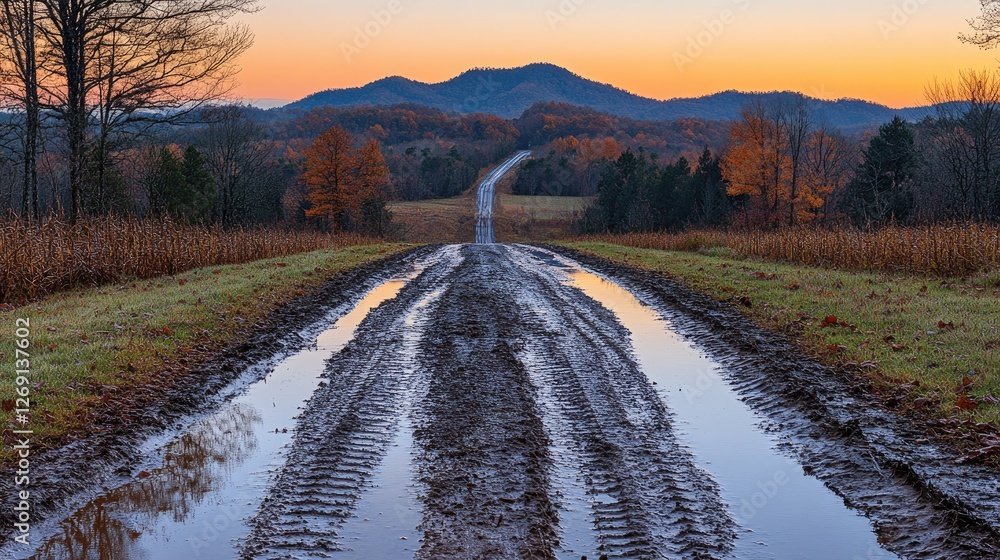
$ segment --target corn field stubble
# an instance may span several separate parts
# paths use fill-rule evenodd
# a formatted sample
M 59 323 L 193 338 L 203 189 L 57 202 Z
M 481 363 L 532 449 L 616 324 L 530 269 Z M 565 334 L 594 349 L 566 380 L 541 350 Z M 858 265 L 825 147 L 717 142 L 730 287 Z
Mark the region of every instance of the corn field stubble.
M 603 242 L 632 247 L 670 251 L 703 252 L 721 251 L 740 258 L 749 258 L 847 270 L 924 275 L 943 278 L 959 278 L 1000 268 L 1000 227 L 974 224 L 906 227 L 893 227 L 871 232 L 853 229 L 827 229 L 805 228 L 754 232 L 692 231 L 676 234 L 644 233 L 583 237 L 581 241 Z
M 0 220 L 0 304 L 15 304 L 67 289 L 86 286 L 98 286 L 135 279 L 145 279 L 175 274 L 201 267 L 237 264 L 314 251 L 378 243 L 354 234 L 333 234 L 255 229 L 228 229 L 183 225 L 167 220 L 134 220 L 122 218 L 85 219 L 74 226 L 53 218 L 37 224 L 17 219 Z

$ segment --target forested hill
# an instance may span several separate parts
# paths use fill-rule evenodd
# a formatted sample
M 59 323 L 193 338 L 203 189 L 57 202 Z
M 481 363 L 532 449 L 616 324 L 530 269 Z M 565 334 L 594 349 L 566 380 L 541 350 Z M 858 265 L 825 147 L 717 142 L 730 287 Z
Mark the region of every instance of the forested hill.
M 625 146 L 642 147 L 666 157 L 674 158 L 684 155 L 697 155 L 706 147 L 719 150 L 726 141 L 729 123 L 721 121 L 704 121 L 700 119 L 679 119 L 675 121 L 642 121 L 600 113 L 589 108 L 549 102 L 532 106 L 518 118 L 506 119 L 484 114 L 457 115 L 425 106 L 406 104 L 381 107 L 338 108 L 319 107 L 283 120 L 271 122 L 273 134 L 280 139 L 312 139 L 334 126 L 340 126 L 352 133 L 378 140 L 387 146 L 430 141 L 459 142 L 465 144 L 480 142 L 490 142 L 505 150 L 534 148 L 564 137 L 595 138 L 611 137 Z M 259 117 L 266 116 L 261 112 L 254 112 Z
M 612 86 L 586 79 L 560 67 L 549 64 L 533 64 L 516 69 L 475 69 L 442 83 L 428 84 L 399 77 L 389 77 L 361 87 L 320 92 L 287 106 L 282 111 L 302 111 L 326 106 L 335 107 L 383 106 L 411 103 L 462 114 L 483 112 L 506 118 L 517 118 L 531 107 L 539 103 L 556 102 L 586 107 L 611 115 L 639 120 L 670 121 L 687 118 L 715 121 L 737 120 L 743 106 L 752 99 L 762 97 L 768 100 L 797 97 L 801 94 L 789 92 L 753 93 L 729 91 L 698 98 L 660 101 L 635 95 Z M 816 115 L 829 124 L 843 128 L 863 128 L 876 127 L 899 115 L 908 120 L 919 120 L 930 113 L 930 108 L 895 109 L 862 100 L 844 100 L 834 101 L 816 100 Z

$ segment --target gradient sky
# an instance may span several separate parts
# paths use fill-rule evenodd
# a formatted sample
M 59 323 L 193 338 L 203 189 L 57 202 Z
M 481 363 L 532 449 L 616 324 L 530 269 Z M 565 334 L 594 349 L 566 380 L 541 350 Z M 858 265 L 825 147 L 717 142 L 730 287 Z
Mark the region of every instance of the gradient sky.
M 641 95 L 661 99 L 702 95 L 724 90 L 793 90 L 823 98 L 860 97 L 896 107 L 924 105 L 924 87 L 935 78 L 954 78 L 961 69 L 997 67 L 1000 51 L 987 51 L 959 42 L 957 34 L 968 30 L 967 19 L 980 14 L 980 0 L 510 0 L 491 2 L 448 0 L 261 0 L 263 11 L 245 18 L 257 34 L 256 46 L 243 57 L 238 94 L 249 100 L 271 98 L 294 100 L 323 89 L 360 86 L 385 76 L 400 75 L 426 82 L 442 82 L 472 67 L 512 67 L 534 62 L 552 62 L 593 80 L 610 83 Z M 689 50 L 689 42 L 700 37 L 706 48 Z M 350 57 L 344 55 L 344 44 L 358 48 Z M 367 28 L 375 36 L 358 38 L 359 29 Z M 387 9 L 395 4 L 398 13 L 386 19 Z M 372 13 L 382 11 L 383 26 Z M 718 22 L 728 9 L 727 23 Z

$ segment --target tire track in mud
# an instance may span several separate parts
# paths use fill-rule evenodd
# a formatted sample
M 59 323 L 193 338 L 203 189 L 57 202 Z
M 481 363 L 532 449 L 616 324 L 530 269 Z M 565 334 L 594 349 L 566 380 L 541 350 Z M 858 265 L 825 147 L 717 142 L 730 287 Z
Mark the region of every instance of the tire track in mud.
M 694 341 L 726 369 L 724 373 L 749 406 L 769 419 L 768 429 L 781 435 L 790 454 L 850 506 L 870 518 L 885 548 L 907 559 L 981 560 L 1000 557 L 1000 486 L 994 469 L 954 463 L 954 455 L 926 440 L 923 431 L 906 419 L 880 408 L 874 400 L 852 388 L 851 381 L 807 358 L 796 346 L 782 336 L 745 326 L 745 321 L 737 311 L 661 276 L 621 266 L 563 248 L 539 250 L 539 259 L 558 253 L 616 280 L 642 301 L 666 317 L 680 334 Z M 880 551 L 871 551 L 871 560 L 884 557 Z
M 628 351 L 628 335 L 609 312 L 582 294 L 561 285 L 560 280 L 510 246 L 466 247 L 466 259 L 431 322 L 433 335 L 425 339 L 421 362 L 433 375 L 415 435 L 424 452 L 417 465 L 425 488 L 425 544 L 417 558 L 554 558 L 561 548 L 558 541 L 571 533 L 600 544 L 600 550 L 573 550 L 593 558 L 723 558 L 732 540 L 734 527 L 709 476 L 698 468 L 674 438 L 668 412 Z M 558 504 L 562 490 L 582 485 L 589 498 L 587 522 L 591 526 L 560 532 Z M 553 449 L 568 449 L 567 457 L 554 456 Z
M 518 279 L 508 277 L 503 250 L 494 246 L 465 247 L 465 263 L 453 273 L 453 282 L 443 294 L 421 349 L 420 362 L 432 374 L 426 398 L 416 407 L 414 439 L 420 450 L 415 466 L 424 488 L 424 544 L 416 558 L 529 558 L 554 559 L 556 512 L 550 499 L 547 472 L 551 457 L 529 376 L 515 354 L 525 341 L 518 327 L 522 319 L 515 300 Z
M 568 432 L 571 444 L 583 460 L 582 474 L 589 494 L 610 496 L 610 502 L 594 501 L 592 515 L 602 552 L 610 558 L 629 557 L 723 558 L 729 550 L 735 535 L 735 525 L 718 495 L 718 489 L 708 474 L 697 467 L 675 438 L 669 411 L 636 363 L 627 343 L 630 335 L 608 311 L 578 291 L 563 286 L 550 267 L 540 265 L 521 249 L 508 249 L 520 269 L 530 271 L 530 288 L 522 282 L 521 306 L 532 310 L 531 321 L 523 324 L 538 334 L 522 353 L 539 381 L 553 392 L 555 412 L 548 421 L 550 433 Z
M 327 374 L 327 383 L 316 392 L 300 418 L 296 437 L 286 463 L 251 525 L 252 530 L 243 547 L 243 558 L 304 558 L 303 554 L 324 558 L 343 548 L 338 532 L 360 498 L 366 481 L 385 453 L 407 400 L 419 384 L 411 348 L 413 339 L 422 337 L 422 323 L 417 316 L 427 312 L 428 295 L 440 290 L 450 271 L 461 263 L 456 247 L 446 247 L 435 254 L 425 272 L 404 288 L 396 298 L 373 310 L 358 329 L 355 339 L 331 361 Z

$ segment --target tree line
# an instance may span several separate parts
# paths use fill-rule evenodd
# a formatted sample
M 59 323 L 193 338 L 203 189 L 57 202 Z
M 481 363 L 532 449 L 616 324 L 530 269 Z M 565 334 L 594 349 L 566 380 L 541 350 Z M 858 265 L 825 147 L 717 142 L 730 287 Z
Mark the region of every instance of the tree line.
M 113 167 L 130 141 L 166 124 L 179 123 L 232 91 L 237 58 L 252 45 L 253 35 L 246 26 L 230 23 L 235 15 L 256 11 L 256 0 L 0 0 L 0 102 L 3 106 L 0 141 L 8 171 L 18 171 L 20 214 L 36 218 L 54 207 L 62 208 L 73 222 L 90 209 L 101 211 L 113 204 Z M 41 196 L 40 178 L 42 167 L 50 180 L 47 200 Z
M 789 102 L 752 102 L 744 108 L 741 119 L 731 124 L 728 140 L 717 156 L 708 151 L 693 165 L 685 158 L 661 164 L 655 154 L 628 149 L 603 170 L 594 205 L 582 226 L 591 231 L 632 231 L 678 229 L 694 226 L 728 226 L 771 229 L 807 225 L 831 226 L 848 224 L 863 228 L 961 221 L 1000 223 L 1000 71 L 967 71 L 955 82 L 937 82 L 927 89 L 936 114 L 914 124 L 897 117 L 871 133 L 859 136 L 847 135 L 821 122 L 805 96 Z

